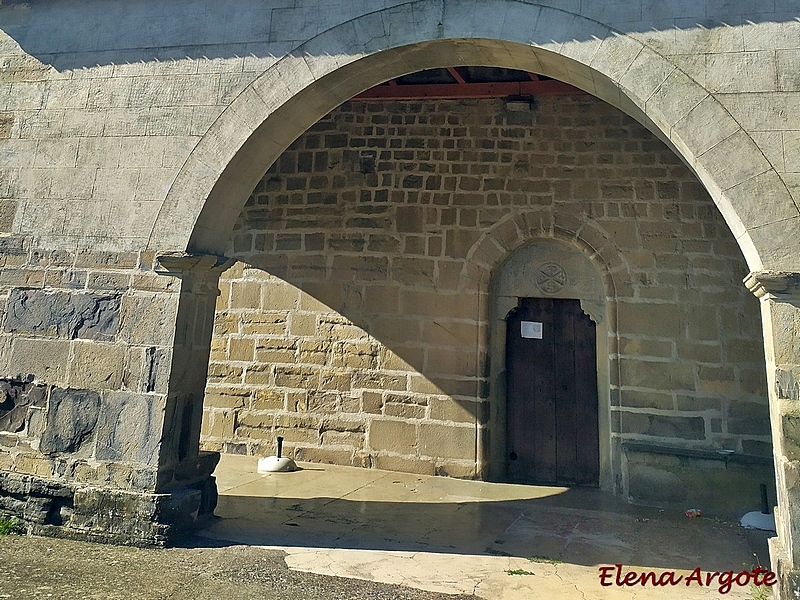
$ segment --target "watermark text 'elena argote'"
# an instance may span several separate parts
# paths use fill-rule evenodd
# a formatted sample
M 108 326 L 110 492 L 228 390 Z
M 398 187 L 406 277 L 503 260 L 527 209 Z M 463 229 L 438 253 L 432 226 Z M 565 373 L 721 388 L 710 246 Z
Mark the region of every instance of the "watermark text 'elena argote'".
M 629 570 L 623 573 L 623 564 L 610 565 L 600 566 L 599 571 L 600 584 L 604 586 L 632 587 L 637 585 L 642 586 L 650 585 L 656 587 L 686 585 L 684 586 L 717 587 L 719 593 L 724 594 L 730 592 L 733 586 L 773 586 L 778 581 L 775 573 L 757 566 L 751 570 L 714 572 L 703 572 L 700 567 L 695 568 L 690 574 L 684 576 L 673 571 L 640 571 Z

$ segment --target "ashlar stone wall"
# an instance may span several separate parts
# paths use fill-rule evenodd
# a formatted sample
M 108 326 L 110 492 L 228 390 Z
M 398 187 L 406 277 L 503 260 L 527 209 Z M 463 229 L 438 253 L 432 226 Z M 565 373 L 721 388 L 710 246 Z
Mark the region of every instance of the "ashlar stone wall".
M 620 443 L 630 441 L 693 449 L 728 449 L 748 455 L 771 456 L 770 433 L 758 302 L 741 282 L 748 269 L 728 228 L 695 176 L 654 136 L 630 118 L 589 95 L 537 98 L 528 110 L 512 110 L 501 100 L 345 103 L 306 132 L 271 167 L 243 209 L 227 254 L 238 261 L 222 276 L 209 369 L 202 440 L 206 449 L 249 454 L 273 454 L 276 435 L 286 438 L 285 451 L 299 459 L 465 477 L 498 475 L 505 457 L 489 455 L 490 438 L 503 438 L 505 424 L 491 421 L 492 385 L 489 361 L 503 361 L 503 356 L 489 356 L 490 280 L 514 249 L 538 238 L 560 238 L 579 248 L 596 264 L 607 287 L 610 382 L 607 439 L 615 479 L 622 473 Z

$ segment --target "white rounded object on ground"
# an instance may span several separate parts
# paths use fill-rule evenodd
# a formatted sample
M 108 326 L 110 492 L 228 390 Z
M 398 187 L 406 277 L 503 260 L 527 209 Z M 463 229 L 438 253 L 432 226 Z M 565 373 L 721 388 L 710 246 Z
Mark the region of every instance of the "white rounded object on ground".
M 291 472 L 297 470 L 297 467 L 293 459 L 286 457 L 269 456 L 258 460 L 258 472 Z
M 776 531 L 775 519 L 773 514 L 767 514 L 757 511 L 747 512 L 741 519 L 740 523 L 743 527 L 751 529 L 756 529 L 768 531 Z

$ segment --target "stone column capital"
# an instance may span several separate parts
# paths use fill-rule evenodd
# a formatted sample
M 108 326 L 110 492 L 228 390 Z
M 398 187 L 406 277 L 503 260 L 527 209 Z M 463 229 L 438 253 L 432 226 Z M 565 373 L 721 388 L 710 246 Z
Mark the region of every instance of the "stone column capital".
M 743 281 L 747 288 L 759 299 L 766 299 L 800 305 L 800 272 L 780 271 L 751 271 Z
M 190 271 L 197 272 L 214 272 L 218 274 L 225 270 L 233 264 L 234 260 L 228 257 L 209 254 L 199 254 L 183 252 L 167 252 L 156 256 L 157 262 L 156 272 L 166 275 L 179 275 L 184 274 Z

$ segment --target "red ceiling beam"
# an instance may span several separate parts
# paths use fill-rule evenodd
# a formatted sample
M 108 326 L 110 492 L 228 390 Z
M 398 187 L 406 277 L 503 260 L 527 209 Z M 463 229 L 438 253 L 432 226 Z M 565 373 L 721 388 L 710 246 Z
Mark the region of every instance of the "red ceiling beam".
M 568 84 L 553 80 L 535 81 L 476 83 L 431 84 L 425 84 L 386 86 L 376 86 L 354 97 L 353 100 L 402 100 L 425 99 L 492 98 L 518 96 L 564 95 L 584 94 L 585 92 Z
M 462 84 L 466 83 L 466 82 L 459 72 L 453 67 L 447 67 L 447 70 L 450 75 L 455 79 L 457 83 Z

